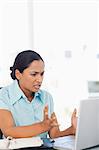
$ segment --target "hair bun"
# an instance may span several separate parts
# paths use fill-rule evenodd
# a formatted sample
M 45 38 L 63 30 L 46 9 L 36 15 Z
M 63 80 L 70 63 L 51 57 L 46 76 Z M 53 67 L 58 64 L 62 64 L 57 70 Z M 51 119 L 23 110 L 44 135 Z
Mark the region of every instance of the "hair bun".
M 15 74 L 15 70 L 14 67 L 10 67 L 11 73 L 10 74 L 12 79 L 15 80 L 16 78 Z
M 10 67 L 10 70 L 13 71 L 15 69 L 12 67 Z

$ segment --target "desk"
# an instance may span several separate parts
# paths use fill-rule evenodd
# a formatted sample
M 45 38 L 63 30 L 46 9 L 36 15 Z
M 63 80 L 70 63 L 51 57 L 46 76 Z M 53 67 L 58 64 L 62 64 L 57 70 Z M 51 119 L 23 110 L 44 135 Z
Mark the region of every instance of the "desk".
M 33 148 L 35 147 L 31 148 L 22 148 L 17 150 L 55 150 L 57 149 L 49 148 L 37 147 Z M 83 149 L 86 150 L 99 150 L 99 145 L 98 147 Z M 61 149 L 60 148 L 60 150 L 61 150 Z
M 53 141 L 48 138 L 49 139 L 43 138 L 43 144 L 45 145 L 38 147 L 24 148 L 17 149 L 20 150 L 57 150 L 57 148 L 53 148 Z M 91 148 L 87 148 L 83 150 L 99 150 L 99 145 Z M 69 148 L 58 148 L 58 150 L 66 150 Z M 70 137 L 70 136 L 69 135 L 69 137 Z M 66 138 L 67 138 L 67 137 L 66 136 Z
M 56 149 L 50 148 L 44 148 L 38 147 L 35 147 L 31 148 L 22 148 L 17 150 L 54 150 Z
M 99 150 L 99 146 L 94 146 L 96 147 L 84 149 L 87 150 Z

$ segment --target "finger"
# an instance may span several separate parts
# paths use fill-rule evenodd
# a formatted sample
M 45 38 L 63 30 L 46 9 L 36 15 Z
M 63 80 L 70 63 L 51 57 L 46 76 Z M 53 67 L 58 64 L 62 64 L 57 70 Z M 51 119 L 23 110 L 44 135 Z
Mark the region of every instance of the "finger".
M 54 111 L 51 115 L 51 117 L 52 121 L 57 123 L 57 119 L 55 114 Z
M 61 124 L 53 123 L 50 125 L 53 127 L 59 127 L 60 125 Z
M 51 126 L 54 127 L 59 127 L 60 126 L 56 120 L 52 120 L 51 122 Z
M 74 110 L 74 113 L 78 112 L 77 111 L 76 107 Z
M 46 105 L 44 109 L 44 119 L 48 119 L 48 105 Z
M 51 114 L 52 126 L 55 126 L 53 127 L 58 126 L 59 126 L 55 113 L 54 112 Z
M 75 108 L 72 114 L 72 116 L 76 116 L 77 112 L 76 108 Z
M 51 114 L 51 118 L 53 119 L 56 119 L 56 116 L 54 112 Z

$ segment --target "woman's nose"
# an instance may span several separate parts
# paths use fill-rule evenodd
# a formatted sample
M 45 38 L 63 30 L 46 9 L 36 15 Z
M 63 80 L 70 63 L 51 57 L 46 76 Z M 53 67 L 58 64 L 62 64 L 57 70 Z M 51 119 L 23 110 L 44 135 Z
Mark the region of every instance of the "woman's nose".
M 36 81 L 37 80 L 39 82 L 41 82 L 43 78 L 42 77 L 41 75 L 37 75 Z

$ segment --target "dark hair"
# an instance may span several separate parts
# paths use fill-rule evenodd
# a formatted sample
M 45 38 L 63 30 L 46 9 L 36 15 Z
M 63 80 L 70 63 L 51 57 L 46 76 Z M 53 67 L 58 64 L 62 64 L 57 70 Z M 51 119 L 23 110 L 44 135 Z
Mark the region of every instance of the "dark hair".
M 15 80 L 16 78 L 15 74 L 15 70 L 18 69 L 20 72 L 21 74 L 24 70 L 25 69 L 28 67 L 29 67 L 30 64 L 35 60 L 42 60 L 44 62 L 42 58 L 37 52 L 30 50 L 25 50 L 27 51 L 23 51 L 18 54 L 15 59 L 14 63 L 12 67 L 10 67 L 11 72 L 12 70 L 11 74 L 10 74 L 12 79 Z

